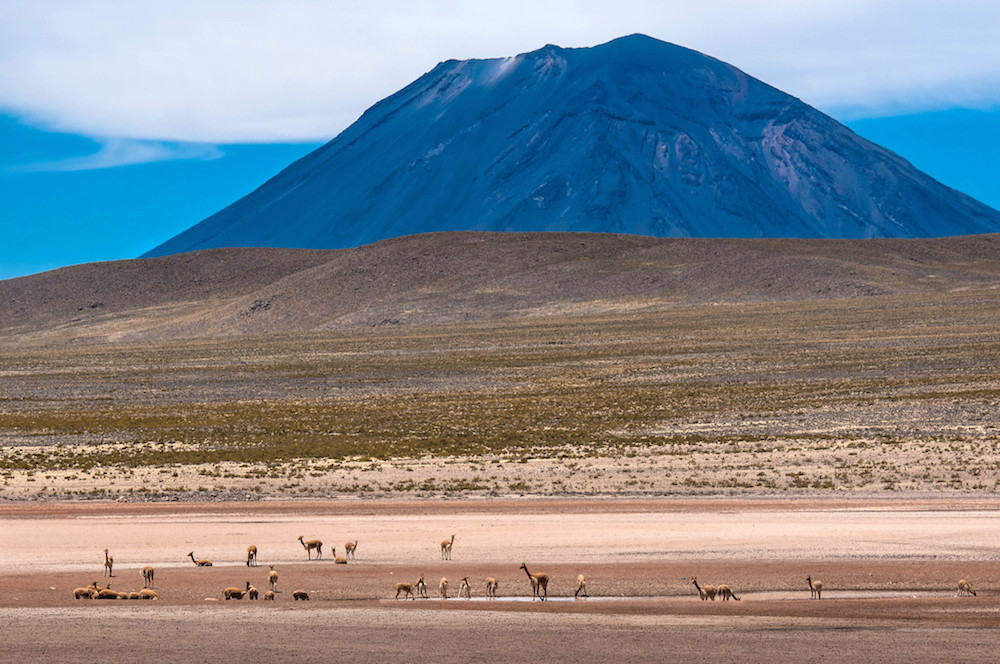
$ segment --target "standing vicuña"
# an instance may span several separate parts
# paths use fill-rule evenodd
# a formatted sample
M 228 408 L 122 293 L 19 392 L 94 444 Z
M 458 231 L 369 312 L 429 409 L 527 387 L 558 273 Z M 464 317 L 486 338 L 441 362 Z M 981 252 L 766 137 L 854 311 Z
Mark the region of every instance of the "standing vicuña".
M 519 568 L 524 570 L 528 576 L 532 586 L 533 594 L 533 599 L 537 597 L 544 602 L 547 597 L 547 585 L 549 581 L 549 575 L 542 573 L 532 575 L 528 570 L 524 562 Z
M 703 587 L 698 584 L 696 577 L 692 577 L 692 581 L 699 593 L 701 600 L 709 600 L 714 601 L 716 594 L 716 588 L 713 586 L 705 586 Z
M 232 587 L 226 587 L 223 592 L 225 600 L 235 599 L 239 600 L 242 599 L 247 589 L 242 588 Z M 246 586 L 249 587 L 249 582 Z
M 441 542 L 441 556 L 442 560 L 451 560 L 452 554 L 452 549 L 455 537 L 454 533 L 449 540 L 445 540 Z
M 424 574 L 421 574 L 415 584 L 415 588 L 418 594 L 423 598 L 428 598 L 427 587 L 424 578 Z
M 492 599 L 496 599 L 496 594 L 498 587 L 498 582 L 494 577 L 490 577 L 486 579 L 486 593 L 488 598 Z
M 140 571 L 141 575 L 143 579 L 143 588 L 154 588 L 154 576 L 155 574 L 153 566 L 144 566 Z
M 958 583 L 959 595 L 969 595 L 976 596 L 976 592 L 972 589 L 969 580 L 962 578 Z
M 113 557 L 109 556 L 109 549 L 104 549 L 105 557 L 105 576 L 113 577 Z
M 731 587 L 725 584 L 720 584 L 716 589 L 717 594 L 721 601 L 727 601 L 731 598 L 739 602 L 740 598 L 732 591 Z
M 468 577 L 464 577 L 461 581 L 460 590 L 460 596 L 463 596 L 467 599 L 471 599 L 471 586 Z
M 447 590 L 448 586 L 448 582 L 447 578 L 442 578 L 439 584 L 440 597 L 445 600 L 448 599 Z
M 311 560 L 311 553 L 314 549 L 317 553 L 317 559 L 322 558 L 322 541 L 318 540 L 314 540 L 304 541 L 304 536 L 299 536 L 298 539 L 307 552 L 308 559 Z
M 574 596 L 577 597 L 581 596 L 584 597 L 589 597 L 587 590 L 585 577 L 582 573 L 578 575 L 578 587 L 576 591 Z
M 247 559 L 246 563 L 248 567 L 251 566 L 257 566 L 257 547 L 254 545 L 250 545 L 247 550 Z
M 411 600 L 415 599 L 413 589 L 414 591 L 414 584 L 404 582 L 400 582 L 395 584 L 396 593 L 394 598 L 398 600 L 401 592 L 404 593 L 404 600 L 408 595 Z
M 358 540 L 354 542 L 347 542 L 345 545 L 345 556 L 348 558 L 356 559 L 356 549 L 358 544 Z
M 822 582 L 818 581 L 812 581 L 811 576 L 807 576 L 807 582 L 809 586 L 811 593 L 811 598 L 821 599 L 821 595 L 823 586 Z
M 269 587 L 272 592 L 276 592 L 276 587 L 278 580 L 278 573 L 274 570 L 274 566 L 270 565 L 270 570 L 268 574 Z

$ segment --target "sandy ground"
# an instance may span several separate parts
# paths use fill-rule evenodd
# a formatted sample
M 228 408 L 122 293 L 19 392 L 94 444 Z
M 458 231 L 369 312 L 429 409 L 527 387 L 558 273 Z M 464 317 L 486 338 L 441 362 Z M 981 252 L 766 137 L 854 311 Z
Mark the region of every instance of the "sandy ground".
M 1000 500 L 731 500 L 719 498 L 671 500 L 343 501 L 229 504 L 8 503 L 0 506 L 0 613 L 9 661 L 139 661 L 155 651 L 165 661 L 219 661 L 223 658 L 350 662 L 679 661 L 994 662 L 1000 642 L 1000 565 L 995 532 Z M 75 600 L 72 589 L 95 581 L 121 591 L 141 588 L 140 566 L 154 565 L 159 602 Z M 270 564 L 280 573 L 276 601 L 222 601 L 222 588 L 250 583 L 265 590 Z M 693 575 L 705 584 L 728 583 L 741 601 L 700 601 L 691 582 Z M 420 573 L 428 580 L 430 599 L 394 600 L 394 583 L 415 580 Z M 551 576 L 548 602 L 533 601 L 522 564 Z M 324 540 L 324 559 L 309 562 L 297 536 Z M 346 565 L 333 564 L 330 546 L 340 555 L 347 540 L 358 540 L 357 558 Z M 486 601 L 483 582 L 488 575 L 499 580 L 499 599 Z M 824 582 L 823 600 L 811 601 L 805 576 Z M 578 573 L 586 574 L 590 598 L 573 599 Z M 440 541 L 456 534 L 452 561 L 441 561 Z M 979 596 L 957 597 L 957 580 L 967 577 Z M 462 577 L 472 581 L 473 600 L 455 598 Z M 257 545 L 260 566 L 245 566 L 246 546 Z M 104 577 L 104 547 L 114 556 L 113 578 Z M 212 568 L 195 568 L 186 554 L 214 561 Z M 448 577 L 450 600 L 437 597 L 440 578 Z M 292 600 L 296 588 L 309 591 L 309 603 Z

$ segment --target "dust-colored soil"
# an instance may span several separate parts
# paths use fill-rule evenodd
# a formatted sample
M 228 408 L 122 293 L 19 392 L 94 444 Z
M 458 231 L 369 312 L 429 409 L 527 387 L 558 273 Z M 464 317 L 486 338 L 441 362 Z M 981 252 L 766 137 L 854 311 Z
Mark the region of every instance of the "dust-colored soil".
M 285 503 L 150 505 L 94 503 L 7 504 L 0 511 L 0 603 L 8 661 L 123 662 L 157 657 L 166 661 L 262 660 L 383 662 L 646 661 L 796 662 L 818 660 L 845 662 L 993 662 L 1000 638 L 1000 565 L 993 535 L 1000 499 L 971 500 L 678 500 L 336 501 Z M 93 581 L 123 591 L 141 588 L 140 566 L 154 565 L 157 602 L 73 599 L 73 589 Z M 264 590 L 270 564 L 280 573 L 276 601 L 222 600 L 222 588 L 250 583 Z M 729 583 L 741 601 L 700 601 L 690 581 L 695 575 L 703 585 Z M 395 601 L 394 583 L 413 580 L 424 573 L 431 598 Z M 522 562 L 533 572 L 550 574 L 549 602 L 532 601 Z M 309 562 L 296 537 L 324 539 L 324 559 Z M 332 562 L 331 545 L 341 554 L 347 540 L 358 540 L 357 558 L 342 566 Z M 590 598 L 573 599 L 578 573 L 586 574 Z M 441 561 L 440 541 L 456 534 L 452 561 Z M 968 577 L 978 597 L 957 597 L 957 580 Z M 823 600 L 811 601 L 805 578 L 823 582 Z M 499 580 L 499 599 L 485 600 L 485 577 Z M 260 567 L 245 566 L 246 545 L 258 546 Z M 473 584 L 471 601 L 455 597 L 463 576 Z M 114 577 L 103 577 L 104 548 L 111 549 Z M 212 568 L 196 568 L 185 555 L 214 559 Z M 440 600 L 437 589 L 440 578 L 448 577 L 450 600 Z M 291 599 L 296 588 L 310 592 L 308 603 Z

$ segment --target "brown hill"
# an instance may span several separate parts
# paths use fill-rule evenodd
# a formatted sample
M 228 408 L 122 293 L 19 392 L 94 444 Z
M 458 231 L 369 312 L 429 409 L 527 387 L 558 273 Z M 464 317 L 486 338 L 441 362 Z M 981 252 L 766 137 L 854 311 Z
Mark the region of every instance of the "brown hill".
M 393 324 L 419 324 L 639 309 L 660 309 L 699 304 L 805 300 L 943 292 L 1000 286 L 1000 235 L 987 235 L 921 240 L 772 240 L 668 239 L 605 234 L 549 233 L 519 234 L 458 232 L 410 236 L 345 250 L 217 249 L 165 257 L 72 266 L 46 273 L 0 282 L 0 334 L 9 341 L 134 340 L 313 330 Z

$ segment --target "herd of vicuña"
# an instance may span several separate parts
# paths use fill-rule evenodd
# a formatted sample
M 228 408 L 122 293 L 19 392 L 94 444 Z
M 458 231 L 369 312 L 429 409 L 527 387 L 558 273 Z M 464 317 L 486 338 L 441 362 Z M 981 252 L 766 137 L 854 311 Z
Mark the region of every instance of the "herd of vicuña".
M 90 585 L 73 589 L 74 599 L 160 599 L 154 587 L 155 572 L 153 566 L 147 565 L 139 569 L 144 586 L 138 591 L 112 591 L 110 579 L 102 589 L 95 580 Z M 691 582 L 702 601 L 716 601 L 741 600 L 728 584 L 701 585 L 696 577 L 691 577 Z M 524 571 L 529 581 L 533 600 L 547 601 L 550 578 L 548 574 L 529 571 L 526 563 L 522 563 L 519 569 Z M 399 582 L 395 584 L 395 599 L 428 598 L 424 575 L 420 574 L 414 582 Z M 244 586 L 230 586 L 223 589 L 222 594 L 224 600 L 258 599 L 262 593 L 247 580 Z M 263 600 L 275 600 L 277 592 L 278 573 L 273 565 L 269 565 L 267 576 L 268 590 L 263 593 Z M 300 535 L 297 539 L 307 553 L 307 560 L 313 560 L 312 551 L 316 552 L 316 560 L 322 559 L 322 540 L 306 540 Z M 357 540 L 345 543 L 344 556 L 336 556 L 336 547 L 330 548 L 336 564 L 347 564 L 348 559 L 355 560 L 358 544 Z M 808 575 L 805 580 L 812 599 L 821 600 L 824 584 Z M 441 560 L 451 561 L 455 537 L 453 533 L 450 538 L 440 542 Z M 586 577 L 582 573 L 577 575 L 577 586 L 573 598 L 589 598 Z M 497 599 L 499 583 L 495 577 L 485 578 L 486 599 Z M 468 577 L 461 577 L 457 596 L 472 599 L 472 583 Z M 958 596 L 977 596 L 969 581 L 964 578 L 958 581 Z M 114 559 L 108 549 L 104 549 L 104 575 L 113 578 Z M 257 567 L 258 548 L 251 544 L 246 551 L 246 567 Z M 446 577 L 439 580 L 439 595 L 442 600 L 448 600 L 449 581 Z M 197 567 L 213 567 L 212 560 L 195 558 L 193 550 L 187 554 Z M 292 592 L 294 600 L 310 600 L 309 591 L 298 589 Z M 218 597 L 209 597 L 205 600 L 217 601 Z

